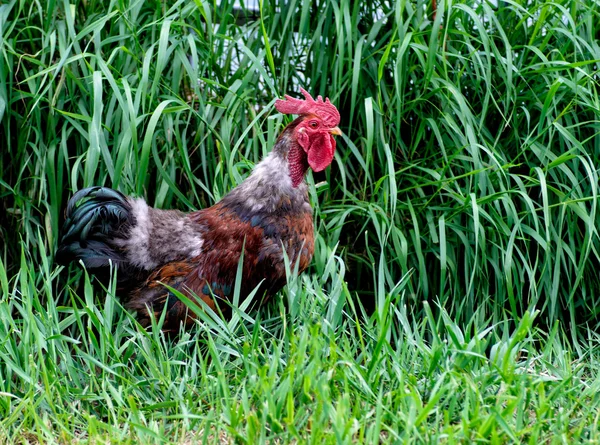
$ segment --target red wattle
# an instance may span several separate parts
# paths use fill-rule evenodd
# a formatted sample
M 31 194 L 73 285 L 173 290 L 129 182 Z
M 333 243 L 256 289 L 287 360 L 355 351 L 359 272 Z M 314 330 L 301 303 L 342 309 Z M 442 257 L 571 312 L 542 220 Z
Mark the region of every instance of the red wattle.
M 323 170 L 330 165 L 333 159 L 336 145 L 335 139 L 328 133 L 324 133 L 313 137 L 313 142 L 310 146 L 308 152 L 308 163 L 314 172 L 318 172 Z

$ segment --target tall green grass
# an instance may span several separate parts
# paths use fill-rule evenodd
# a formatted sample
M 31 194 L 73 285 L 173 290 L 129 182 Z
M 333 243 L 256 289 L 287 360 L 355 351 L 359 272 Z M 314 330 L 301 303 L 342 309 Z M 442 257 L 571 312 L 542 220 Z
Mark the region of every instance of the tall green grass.
M 131 0 L 13 0 L 0 5 L 0 238 L 3 242 L 0 263 L 0 436 L 16 441 L 85 441 L 93 438 L 143 442 L 208 440 L 346 442 L 446 441 L 597 440 L 598 308 L 600 304 L 598 214 L 600 11 L 593 3 L 566 2 L 438 2 L 434 21 L 431 2 L 381 2 L 319 1 L 261 2 L 257 19 L 240 20 L 234 2 Z M 343 134 L 331 169 L 308 177 L 317 228 L 316 257 L 304 277 L 292 276 L 278 303 L 257 313 L 240 312 L 229 322 L 207 314 L 197 333 L 165 340 L 156 328 L 146 333 L 119 305 L 113 289 L 99 290 L 78 270 L 60 270 L 52 262 L 65 203 L 72 190 L 99 183 L 144 197 L 156 207 L 189 210 L 210 206 L 248 175 L 254 163 L 267 153 L 287 119 L 274 113 L 273 100 L 300 87 L 328 96 L 341 110 Z

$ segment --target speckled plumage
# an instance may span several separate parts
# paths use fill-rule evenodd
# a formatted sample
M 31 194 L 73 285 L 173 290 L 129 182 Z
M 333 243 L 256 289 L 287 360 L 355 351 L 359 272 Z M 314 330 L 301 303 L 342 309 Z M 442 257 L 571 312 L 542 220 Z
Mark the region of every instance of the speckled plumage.
M 314 230 L 307 186 L 303 179 L 312 158 L 325 159 L 319 163 L 331 162 L 335 145 L 323 144 L 323 156 L 320 151 L 323 138 L 332 138 L 330 134 L 339 134 L 337 127 L 309 128 L 319 116 L 309 112 L 288 125 L 269 154 L 254 169 L 248 178 L 212 207 L 188 214 L 173 210 L 160 210 L 149 207 L 143 199 L 126 197 L 118 192 L 98 187 L 82 190 L 73 197 L 67 209 L 67 216 L 57 260 L 63 263 L 82 260 L 90 271 L 102 275 L 111 262 L 117 264 L 124 294 L 126 307 L 137 312 L 140 321 L 147 326 L 151 313 L 158 317 L 166 310 L 164 329 L 177 332 L 181 323 L 187 326 L 193 321 L 193 312 L 163 285 L 173 287 L 194 301 L 199 298 L 212 308 L 227 312 L 228 306 L 218 303 L 218 299 L 231 300 L 239 260 L 244 249 L 241 288 L 242 299 L 259 285 L 258 302 L 262 304 L 286 284 L 284 251 L 294 267 L 297 262 L 299 273 L 307 269 L 314 251 Z M 331 120 L 331 103 L 321 101 L 318 105 L 328 111 Z
M 163 264 L 200 255 L 203 243 L 202 237 L 198 228 L 188 217 L 185 213 L 175 210 L 162 210 L 149 207 L 143 199 L 128 199 L 132 208 L 131 212 L 134 222 L 122 238 L 115 238 L 113 241 L 116 246 L 122 249 L 129 264 L 140 269 L 151 270 Z

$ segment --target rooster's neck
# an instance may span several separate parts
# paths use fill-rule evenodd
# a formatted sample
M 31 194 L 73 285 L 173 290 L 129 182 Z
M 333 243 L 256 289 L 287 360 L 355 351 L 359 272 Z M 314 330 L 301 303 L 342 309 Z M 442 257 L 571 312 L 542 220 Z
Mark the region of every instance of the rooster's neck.
M 308 167 L 306 155 L 293 136 L 293 128 L 296 126 L 292 124 L 286 128 L 277 141 L 272 151 L 259 163 L 255 167 L 251 175 L 241 184 L 223 198 L 223 204 L 228 207 L 233 207 L 240 210 L 244 214 L 267 213 L 293 213 L 312 212 L 308 199 L 308 189 L 304 180 L 304 176 Z
M 292 183 L 292 187 L 297 187 L 304 182 L 304 178 L 309 167 L 306 152 L 301 147 L 298 142 L 294 132 L 298 124 L 304 120 L 304 116 L 300 116 L 286 127 L 279 137 L 270 156 L 278 157 L 286 161 L 287 165 L 286 171 Z
M 306 153 L 300 146 L 298 143 L 293 143 L 289 149 L 287 157 L 288 162 L 289 174 L 293 187 L 298 187 L 302 183 L 304 183 L 304 178 L 309 166 Z

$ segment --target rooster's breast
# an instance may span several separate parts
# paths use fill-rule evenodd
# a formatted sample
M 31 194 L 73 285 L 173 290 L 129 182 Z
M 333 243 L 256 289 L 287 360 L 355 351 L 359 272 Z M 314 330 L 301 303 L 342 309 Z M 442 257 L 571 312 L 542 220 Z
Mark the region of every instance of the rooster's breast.
M 308 266 L 314 253 L 314 235 L 312 213 L 302 206 L 296 210 L 282 208 L 273 212 L 250 212 L 222 204 L 218 204 L 210 208 L 197 213 L 196 220 L 202 227 L 202 235 L 204 242 L 201 262 L 204 276 L 216 283 L 234 284 L 240 258 L 243 253 L 242 292 L 248 293 L 261 283 L 268 296 L 280 290 L 286 282 L 284 252 L 289 259 L 293 270 L 298 261 L 298 271 L 302 273 Z

